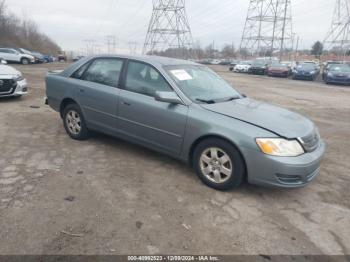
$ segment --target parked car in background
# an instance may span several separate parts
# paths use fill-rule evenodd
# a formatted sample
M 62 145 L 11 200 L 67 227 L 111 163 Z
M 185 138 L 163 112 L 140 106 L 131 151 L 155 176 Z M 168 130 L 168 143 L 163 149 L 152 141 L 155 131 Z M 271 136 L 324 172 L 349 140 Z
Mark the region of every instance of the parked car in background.
M 88 138 L 90 130 L 98 131 L 130 141 L 179 159 L 190 164 L 195 170 L 198 176 L 206 185 L 219 190 L 226 190 L 237 187 L 245 180 L 251 183 L 288 188 L 304 186 L 309 183 L 319 174 L 321 161 L 325 151 L 325 146 L 314 123 L 299 114 L 243 96 L 217 74 L 205 66 L 186 61 L 162 57 L 110 56 L 96 56 L 81 60 L 59 73 L 49 73 L 46 78 L 47 103 L 61 115 L 66 132 L 72 139 L 83 140 Z
M 277 77 L 289 77 L 291 74 L 291 68 L 287 64 L 276 62 L 275 62 L 268 66 L 267 71 L 267 75 L 272 77 L 276 76 Z
M 220 64 L 221 65 L 230 65 L 231 61 L 230 59 L 221 59 Z
M 235 72 L 244 73 L 248 73 L 249 70 L 251 66 L 251 61 L 244 61 L 240 62 L 235 66 L 233 71 Z
M 59 54 L 57 58 L 58 62 L 66 62 L 67 60 L 67 56 L 64 54 Z
M 265 75 L 267 71 L 267 66 L 269 65 L 270 61 L 265 60 L 261 59 L 257 59 L 252 62 L 252 63 L 248 73 L 250 74 Z
M 74 56 L 73 59 L 74 62 L 76 62 L 84 58 L 84 56 L 78 55 L 79 56 Z
M 299 63 L 297 67 L 293 70 L 292 75 L 293 73 L 293 79 L 297 79 L 308 80 L 314 81 L 318 75 L 319 74 L 319 70 L 317 66 L 313 63 Z
M 327 74 L 324 79 L 324 81 L 328 84 L 332 84 L 330 83 L 336 84 L 340 84 L 349 85 L 350 83 L 350 66 L 346 64 L 339 64 L 337 65 L 332 65 L 328 70 Z
M 39 64 L 43 63 L 47 62 L 46 61 L 43 54 L 42 54 L 38 52 L 33 51 L 31 52 L 32 54 L 35 58 L 35 63 L 39 63 Z
M 0 57 L 1 57 L 7 61 L 7 62 L 20 63 L 24 65 L 27 65 L 31 63 L 35 63 L 35 59 L 33 55 L 22 53 L 14 48 L 0 48 Z
M 344 62 L 336 61 L 330 61 L 326 62 L 323 68 L 322 73 L 322 78 L 324 81 L 330 69 L 333 67 L 343 63 Z
M 27 94 L 27 83 L 23 76 L 21 72 L 10 66 L 6 65 L 7 63 L 6 61 L 0 58 L 0 97 L 19 97 L 23 95 Z
M 291 71 L 297 66 L 296 62 L 292 61 L 282 61 L 281 64 L 283 64 L 289 67 Z
M 239 63 L 241 62 L 238 60 L 234 60 L 232 61 L 231 61 L 229 69 L 229 71 L 233 71 L 235 66 Z
M 214 59 L 210 61 L 210 64 L 213 65 L 220 65 L 221 61 L 217 59 Z
M 51 55 L 44 55 L 44 59 L 46 63 L 50 63 L 54 62 L 54 57 Z

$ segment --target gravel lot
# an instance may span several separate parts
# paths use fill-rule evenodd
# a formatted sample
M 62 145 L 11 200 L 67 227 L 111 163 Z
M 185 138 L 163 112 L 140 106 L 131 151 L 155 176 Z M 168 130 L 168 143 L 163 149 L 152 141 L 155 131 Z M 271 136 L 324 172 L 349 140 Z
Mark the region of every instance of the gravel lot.
M 241 92 L 251 97 L 285 107 L 303 114 L 313 120 L 319 127 L 328 148 L 320 176 L 308 187 L 295 190 L 279 190 L 246 185 L 235 191 L 223 193 L 214 191 L 201 184 L 191 169 L 174 160 L 144 148 L 102 135 L 97 135 L 85 142 L 72 141 L 65 133 L 59 115 L 43 104 L 44 90 L 44 76 L 48 70 L 64 68 L 64 64 L 17 66 L 26 76 L 30 87 L 30 94 L 20 99 L 0 99 L 0 140 L 1 146 L 0 169 L 0 254 L 204 254 L 350 254 L 350 88 L 339 86 L 329 86 L 325 84 L 229 73 L 226 67 L 218 66 L 214 68 Z

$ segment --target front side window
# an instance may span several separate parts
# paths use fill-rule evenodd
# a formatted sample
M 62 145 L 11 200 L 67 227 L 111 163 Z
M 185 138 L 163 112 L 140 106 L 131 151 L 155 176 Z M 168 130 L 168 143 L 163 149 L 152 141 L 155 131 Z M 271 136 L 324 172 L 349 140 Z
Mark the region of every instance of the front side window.
M 214 72 L 208 68 L 203 66 L 192 65 L 186 66 L 170 66 L 166 67 L 167 72 L 173 79 L 177 84 L 182 91 L 192 100 L 196 102 L 202 103 L 213 103 L 220 102 L 241 98 L 240 94 L 227 82 Z
M 121 73 L 123 64 L 123 60 L 119 59 L 101 58 L 93 61 L 89 68 L 87 70 L 83 75 L 81 79 L 83 80 L 97 83 L 114 87 L 117 87 Z
M 135 62 L 131 61 L 128 65 L 128 69 L 125 86 L 126 90 L 137 93 L 145 95 L 154 97 L 158 91 L 172 91 L 172 89 L 161 74 L 152 67 L 148 65 L 143 63 Z

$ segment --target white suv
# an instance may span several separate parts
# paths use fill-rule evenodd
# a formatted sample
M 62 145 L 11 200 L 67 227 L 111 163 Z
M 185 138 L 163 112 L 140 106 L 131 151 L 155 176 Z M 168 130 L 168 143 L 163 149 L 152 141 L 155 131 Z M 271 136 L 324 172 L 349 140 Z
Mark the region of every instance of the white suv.
M 26 65 L 36 62 L 34 56 L 27 54 L 22 54 L 16 50 L 11 48 L 0 48 L 0 57 L 4 59 L 9 62 L 15 62 L 20 63 Z

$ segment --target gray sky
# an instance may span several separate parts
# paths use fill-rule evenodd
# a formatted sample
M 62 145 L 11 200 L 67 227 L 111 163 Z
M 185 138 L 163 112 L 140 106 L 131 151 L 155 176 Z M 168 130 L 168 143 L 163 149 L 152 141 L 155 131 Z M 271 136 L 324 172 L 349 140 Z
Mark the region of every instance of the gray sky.
M 128 52 L 128 41 L 138 42 L 138 51 L 140 52 L 145 36 L 152 11 L 152 0 L 6 0 L 9 10 L 21 16 L 30 18 L 37 22 L 41 30 L 55 40 L 63 49 L 79 51 L 85 47 L 84 39 L 94 39 L 101 49 L 103 53 L 106 49 L 106 35 L 115 35 L 118 39 L 118 47 L 120 52 Z M 234 42 L 235 46 L 239 46 L 241 36 L 248 8 L 249 0 L 187 0 L 187 9 L 188 17 L 194 39 L 200 41 L 203 46 L 207 45 L 215 40 L 216 47 L 221 47 L 225 44 Z M 317 40 L 323 40 L 330 26 L 335 0 L 292 0 L 293 23 L 294 31 L 301 39 L 300 46 L 307 49 Z

